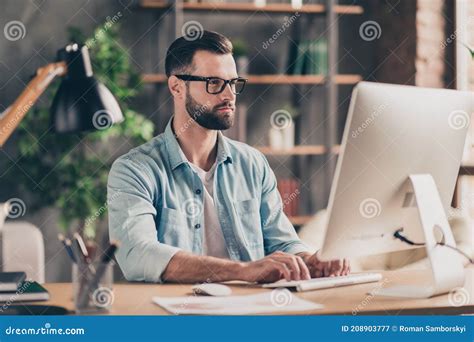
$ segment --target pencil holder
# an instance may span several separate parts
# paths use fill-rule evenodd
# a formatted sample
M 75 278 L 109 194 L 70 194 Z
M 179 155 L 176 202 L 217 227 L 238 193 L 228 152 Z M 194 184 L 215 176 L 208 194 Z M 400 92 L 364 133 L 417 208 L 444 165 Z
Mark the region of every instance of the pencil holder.
M 113 269 L 114 263 L 113 261 L 106 263 L 98 261 L 99 262 L 74 264 L 73 263 L 72 276 L 74 300 L 75 309 L 77 313 L 93 313 L 108 312 L 114 301 L 113 284 Z

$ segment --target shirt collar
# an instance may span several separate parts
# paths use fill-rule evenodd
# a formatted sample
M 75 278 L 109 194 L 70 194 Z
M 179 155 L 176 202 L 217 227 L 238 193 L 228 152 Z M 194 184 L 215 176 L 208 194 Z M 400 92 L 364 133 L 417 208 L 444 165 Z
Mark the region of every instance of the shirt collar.
M 172 116 L 169 121 L 165 129 L 164 135 L 167 148 L 170 165 L 173 170 L 180 165 L 184 163 L 189 163 L 177 140 L 172 128 L 172 121 L 174 116 Z M 217 131 L 218 135 L 217 140 L 218 140 L 217 155 L 217 163 L 228 162 L 232 163 L 232 158 L 226 138 L 221 131 Z

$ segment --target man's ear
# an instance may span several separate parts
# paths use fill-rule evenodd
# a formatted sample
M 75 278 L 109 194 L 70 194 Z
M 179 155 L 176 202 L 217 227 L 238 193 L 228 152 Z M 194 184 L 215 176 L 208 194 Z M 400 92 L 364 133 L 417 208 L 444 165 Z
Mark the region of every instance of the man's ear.
M 180 98 L 184 97 L 184 90 L 185 92 L 184 82 L 177 78 L 177 77 L 173 75 L 168 78 L 168 87 L 172 95 L 176 98 Z

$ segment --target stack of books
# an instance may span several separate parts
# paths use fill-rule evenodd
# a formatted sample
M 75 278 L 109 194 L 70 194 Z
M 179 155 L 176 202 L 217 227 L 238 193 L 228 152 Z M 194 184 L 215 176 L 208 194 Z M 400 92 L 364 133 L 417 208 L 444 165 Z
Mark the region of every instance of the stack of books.
M 0 272 L 0 302 L 10 304 L 21 301 L 36 301 L 49 300 L 49 292 L 39 284 L 37 282 L 26 280 L 26 276 L 25 272 Z
M 289 70 L 291 75 L 327 75 L 328 71 L 328 53 L 327 40 L 324 38 L 316 40 L 304 40 L 298 43 L 297 47 L 293 46 L 294 51 L 290 51 Z

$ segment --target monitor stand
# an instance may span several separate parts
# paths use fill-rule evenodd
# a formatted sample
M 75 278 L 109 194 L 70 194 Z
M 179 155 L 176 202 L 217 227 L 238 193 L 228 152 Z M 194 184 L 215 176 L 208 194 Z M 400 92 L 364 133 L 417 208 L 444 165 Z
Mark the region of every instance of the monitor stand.
M 415 196 L 416 204 L 419 213 L 420 223 L 424 233 L 426 253 L 431 266 L 431 280 L 428 284 L 412 285 L 401 285 L 378 289 L 371 294 L 381 296 L 416 298 L 427 298 L 437 295 L 446 293 L 456 288 L 464 286 L 465 273 L 461 255 L 456 251 L 444 246 L 437 245 L 435 234 L 436 230 L 441 233 L 445 244 L 455 247 L 456 244 L 450 227 L 433 177 L 429 174 L 417 174 L 409 176 L 409 184 Z

